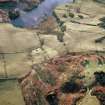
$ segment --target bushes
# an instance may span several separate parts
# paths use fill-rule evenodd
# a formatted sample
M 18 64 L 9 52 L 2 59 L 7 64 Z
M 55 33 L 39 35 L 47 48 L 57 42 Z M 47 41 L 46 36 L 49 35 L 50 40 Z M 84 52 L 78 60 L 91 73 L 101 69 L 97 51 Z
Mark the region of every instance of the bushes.
M 70 82 L 66 82 L 62 85 L 61 90 L 63 93 L 73 93 L 78 91 L 79 89 L 78 83 L 77 85 L 75 82 L 68 81 Z
M 56 94 L 52 93 L 54 94 L 49 94 L 46 98 L 47 102 L 48 100 L 49 105 L 58 105 L 58 101 L 59 101 Z
M 31 98 L 33 99 L 30 98 L 31 101 L 32 99 L 32 105 L 46 105 L 46 101 L 43 93 L 42 90 L 41 90 L 37 87 L 33 87 L 33 91 L 34 89 L 33 93 L 35 93 L 35 96 Z
M 19 17 L 20 15 L 19 11 L 11 10 L 7 13 L 9 14 L 9 18 L 12 20 L 13 20 Z
M 65 18 L 67 18 L 67 15 L 65 14 L 62 16 Z
M 77 16 L 81 19 L 85 18 L 81 15 L 79 15 Z
M 55 12 L 53 12 L 53 16 L 55 17 L 58 24 L 62 32 L 66 31 L 66 26 L 65 26 L 63 21 L 60 20 L 58 16 L 57 16 Z
M 94 75 L 95 75 L 96 83 L 98 83 L 103 86 L 105 86 L 105 72 L 95 72 Z
M 81 84 L 78 82 L 76 81 L 81 81 L 82 77 L 79 77 L 79 74 L 77 73 L 73 75 L 69 80 L 70 81 L 65 82 L 61 87 L 61 91 L 64 93 L 74 93 L 79 91 L 79 90 L 84 88 L 83 84 Z
M 83 67 L 87 67 L 85 66 L 89 65 L 90 61 L 89 63 L 89 60 L 85 60 L 81 62 L 81 64 Z
M 69 13 L 69 17 L 74 18 L 74 14 L 73 13 Z
M 104 17 L 99 20 L 102 22 L 98 24 L 99 26 L 105 29 L 105 17 Z
M 34 70 L 38 73 L 37 74 L 43 82 L 53 85 L 55 85 L 55 79 L 52 74 L 48 71 L 44 69 L 40 68 L 42 67 L 36 67 L 38 68 Z
M 3 9 L 8 10 L 12 9 L 16 7 L 17 3 L 12 1 L 9 1 L 5 2 L 1 2 L 0 5 L 0 9 Z

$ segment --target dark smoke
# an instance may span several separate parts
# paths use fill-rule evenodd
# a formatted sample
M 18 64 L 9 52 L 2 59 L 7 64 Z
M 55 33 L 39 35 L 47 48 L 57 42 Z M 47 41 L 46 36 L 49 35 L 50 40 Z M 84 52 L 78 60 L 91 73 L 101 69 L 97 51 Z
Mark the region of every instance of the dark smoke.
M 73 2 L 73 0 L 46 0 L 44 1 L 36 8 L 29 12 L 25 13 L 22 12 L 22 13 L 17 19 L 13 20 L 11 20 L 11 23 L 16 26 L 21 27 L 28 27 L 26 28 L 30 27 L 34 28 L 37 27 L 40 22 L 44 20 L 44 18 L 45 18 L 52 15 L 52 13 L 55 8 L 56 7 L 61 4 L 68 3 L 69 2 Z

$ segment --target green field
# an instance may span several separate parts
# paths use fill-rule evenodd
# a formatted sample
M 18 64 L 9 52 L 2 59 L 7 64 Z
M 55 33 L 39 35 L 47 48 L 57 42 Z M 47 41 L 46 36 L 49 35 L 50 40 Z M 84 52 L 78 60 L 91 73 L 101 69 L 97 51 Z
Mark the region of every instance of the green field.
M 0 105 L 25 105 L 21 92 L 21 89 L 20 88 L 17 80 L 0 80 Z

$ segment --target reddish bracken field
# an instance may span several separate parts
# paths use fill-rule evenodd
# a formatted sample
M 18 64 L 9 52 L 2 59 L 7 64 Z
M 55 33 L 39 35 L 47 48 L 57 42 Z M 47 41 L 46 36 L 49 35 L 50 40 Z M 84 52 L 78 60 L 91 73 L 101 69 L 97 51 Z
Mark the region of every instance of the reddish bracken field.
M 105 56 L 98 55 L 92 54 L 69 54 L 67 55 L 52 59 L 47 62 L 41 64 L 35 65 L 33 65 L 33 68 L 31 72 L 25 76 L 19 79 L 19 82 L 21 86 L 25 102 L 26 102 L 26 105 L 75 105 L 80 99 L 84 98 L 87 92 L 87 90 L 91 90 L 92 91 L 91 94 L 92 95 L 96 96 L 99 100 L 101 105 L 104 105 L 105 101 L 105 78 L 105 74 L 104 70 L 97 72 L 99 71 L 94 72 L 94 75 L 92 83 L 90 85 L 86 85 L 85 81 L 84 81 L 87 75 L 85 75 L 86 66 L 87 67 L 89 67 L 91 62 L 96 63 L 101 67 L 101 66 L 105 66 Z M 102 81 L 101 79 L 103 79 L 103 83 Z

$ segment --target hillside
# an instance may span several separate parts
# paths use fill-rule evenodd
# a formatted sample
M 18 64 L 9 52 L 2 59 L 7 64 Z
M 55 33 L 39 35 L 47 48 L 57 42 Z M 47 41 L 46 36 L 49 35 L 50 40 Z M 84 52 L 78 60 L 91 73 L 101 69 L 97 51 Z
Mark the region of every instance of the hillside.
M 28 105 L 70 105 L 74 104 L 79 105 L 90 105 L 92 102 L 95 105 L 104 105 L 105 99 L 104 100 L 105 90 L 105 45 L 105 6 L 104 2 L 98 2 L 102 0 L 78 0 L 73 3 L 68 3 L 64 5 L 61 5 L 56 8 L 51 16 L 47 16 L 43 21 L 41 21 L 37 28 L 23 28 L 14 26 L 11 22 L 10 14 L 12 9 L 13 16 L 11 15 L 14 20 L 18 16 L 15 10 L 16 6 L 27 13 L 31 11 L 31 9 L 36 8 L 40 3 L 45 1 L 39 0 L 23 0 L 17 3 L 18 2 L 14 0 L 8 1 L 10 0 L 0 0 L 0 86 L 0 93 L 5 95 L 0 95 L 0 102 L 3 105 L 13 105 L 11 104 L 18 105 L 24 105 L 24 101 Z M 4 2 L 7 3 L 13 3 L 12 7 L 7 6 Z M 7 96 L 13 96 L 13 104 L 12 99 L 8 101 Z M 72 87 L 72 86 L 74 86 L 74 91 Z M 15 94 L 17 94 L 15 98 L 14 96 Z M 54 99 L 51 99 L 53 95 Z M 21 99 L 17 99 L 18 96 Z M 16 102 L 20 100 L 20 103 Z M 13 91 L 11 90 L 14 86 Z M 77 85 L 78 89 L 76 87 Z

